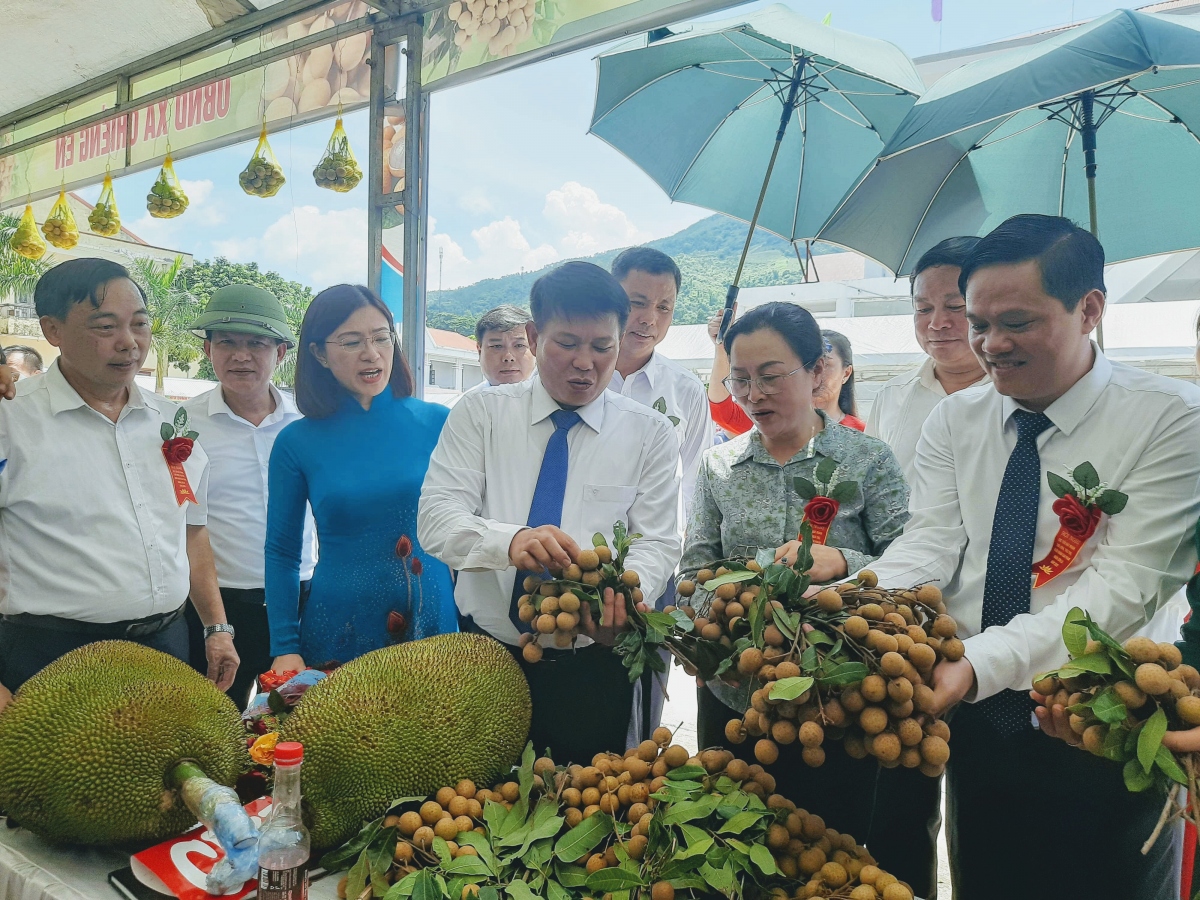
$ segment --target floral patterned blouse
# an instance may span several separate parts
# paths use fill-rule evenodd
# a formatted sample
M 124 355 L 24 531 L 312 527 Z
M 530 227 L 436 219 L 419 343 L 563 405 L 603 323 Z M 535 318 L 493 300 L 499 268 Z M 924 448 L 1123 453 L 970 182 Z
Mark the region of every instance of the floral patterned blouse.
M 808 447 L 782 466 L 767 451 L 756 428 L 708 451 L 702 456 L 680 569 L 682 578 L 688 578 L 713 561 L 736 555 L 752 557 L 759 549 L 776 548 L 798 537 L 805 504 L 794 488 L 794 477 L 801 476 L 814 482 L 815 468 L 826 457 L 838 463 L 832 482 L 853 481 L 860 486 L 853 500 L 841 502 L 825 543 L 842 551 L 851 574 L 873 562 L 901 532 L 908 518 L 909 490 L 900 466 L 887 444 L 853 429 L 829 422 L 814 440 L 810 457 Z

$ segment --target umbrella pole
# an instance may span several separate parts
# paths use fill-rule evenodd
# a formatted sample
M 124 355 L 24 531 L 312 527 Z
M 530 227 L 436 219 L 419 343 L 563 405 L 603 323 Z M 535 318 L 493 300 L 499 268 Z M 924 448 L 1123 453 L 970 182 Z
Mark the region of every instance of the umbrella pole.
M 1082 115 L 1081 141 L 1084 152 L 1086 181 L 1088 193 L 1089 213 L 1089 225 L 1092 235 L 1098 239 L 1098 221 L 1095 179 L 1097 167 L 1096 160 L 1096 127 L 1094 117 L 1094 93 L 1086 90 L 1081 97 Z M 1103 320 L 1097 323 L 1096 333 L 1097 343 L 1102 351 L 1104 347 Z
M 732 284 L 728 287 L 722 322 L 719 331 L 718 340 L 722 339 L 731 322 L 731 314 L 739 292 L 739 284 L 755 230 L 768 189 L 770 180 L 795 103 L 802 82 L 806 59 L 802 57 L 791 80 L 775 141 L 751 221 Z

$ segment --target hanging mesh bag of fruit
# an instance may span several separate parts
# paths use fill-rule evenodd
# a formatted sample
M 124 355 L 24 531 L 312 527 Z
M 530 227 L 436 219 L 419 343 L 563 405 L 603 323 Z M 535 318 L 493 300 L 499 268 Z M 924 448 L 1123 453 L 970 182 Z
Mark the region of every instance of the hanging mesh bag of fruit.
M 158 177 L 147 196 L 147 210 L 153 218 L 174 218 L 186 211 L 189 201 L 173 168 L 172 156 L 168 152 Z
M 76 221 L 67 200 L 65 190 L 61 190 L 59 195 L 42 227 L 42 232 L 49 243 L 61 249 L 72 249 L 78 244 L 79 233 Z
M 265 198 L 274 197 L 286 181 L 282 168 L 275 157 L 267 139 L 267 131 L 265 125 L 260 132 L 259 140 L 254 153 L 246 167 L 239 175 L 239 182 L 244 192 L 250 195 Z
M 99 235 L 110 237 L 115 235 L 119 232 L 121 227 L 111 175 L 106 173 L 101 193 L 94 207 L 88 217 L 89 225 L 92 232 Z
M 322 158 L 314 170 L 314 178 L 317 186 L 343 193 L 353 190 L 362 179 L 363 175 L 350 146 L 340 115 Z
M 31 205 L 27 205 L 9 241 L 10 248 L 19 255 L 28 259 L 35 260 L 39 259 L 45 254 L 47 247 L 37 227 Z

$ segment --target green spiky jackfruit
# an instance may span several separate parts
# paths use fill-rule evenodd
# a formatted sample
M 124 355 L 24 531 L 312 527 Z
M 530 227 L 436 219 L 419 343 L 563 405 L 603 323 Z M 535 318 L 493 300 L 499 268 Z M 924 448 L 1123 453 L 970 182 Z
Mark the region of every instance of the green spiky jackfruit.
M 302 789 L 315 849 L 335 847 L 358 831 L 364 822 L 382 815 L 393 800 L 402 796 L 428 795 L 465 777 L 487 785 L 517 762 L 527 737 L 532 712 L 526 679 L 509 651 L 492 639 L 475 634 L 447 634 L 373 651 L 343 666 L 309 690 L 285 723 L 280 739 L 304 744 Z
M 24 684 L 0 717 L 0 808 L 17 822 L 51 842 L 90 845 L 128 845 L 161 840 L 184 831 L 197 821 L 167 782 L 170 770 L 181 760 L 193 760 L 214 780 L 231 787 L 250 766 L 238 709 L 215 686 L 184 663 L 162 652 L 124 641 L 96 642 L 62 656 Z

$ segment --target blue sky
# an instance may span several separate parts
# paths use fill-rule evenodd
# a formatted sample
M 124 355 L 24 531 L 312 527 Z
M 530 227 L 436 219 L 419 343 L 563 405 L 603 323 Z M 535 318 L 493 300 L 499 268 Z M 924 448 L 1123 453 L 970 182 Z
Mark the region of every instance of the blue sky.
M 615 150 L 587 133 L 595 87 L 595 48 L 434 94 L 430 118 L 430 289 L 438 289 L 438 250 L 443 250 L 443 283 L 446 288 L 671 234 L 707 215 L 707 211 L 668 201 L 659 188 Z M 156 174 L 149 171 L 116 182 L 125 225 L 152 244 L 192 252 L 198 260 L 221 254 L 238 261 L 251 261 L 317 288 L 340 281 L 366 280 L 365 186 L 344 195 L 316 188 L 310 175 L 333 126 L 329 120 L 275 136 L 271 142 L 289 180 L 277 196 L 267 200 L 246 196 L 237 185 L 237 175 L 253 151 L 253 142 L 182 161 L 175 167 L 193 202 L 185 216 L 172 220 L 150 220 L 141 202 Z M 833 26 L 892 41 L 913 57 L 980 44 L 1093 17 L 1122 5 L 1094 0 L 943 0 L 943 22 L 932 22 L 930 0 L 791 0 L 787 6 L 817 20 L 831 13 Z M 366 168 L 366 114 L 356 113 L 345 120 L 351 143 Z M 752 3 L 737 9 L 750 11 L 766 4 Z M 81 192 L 92 200 L 99 189 Z

